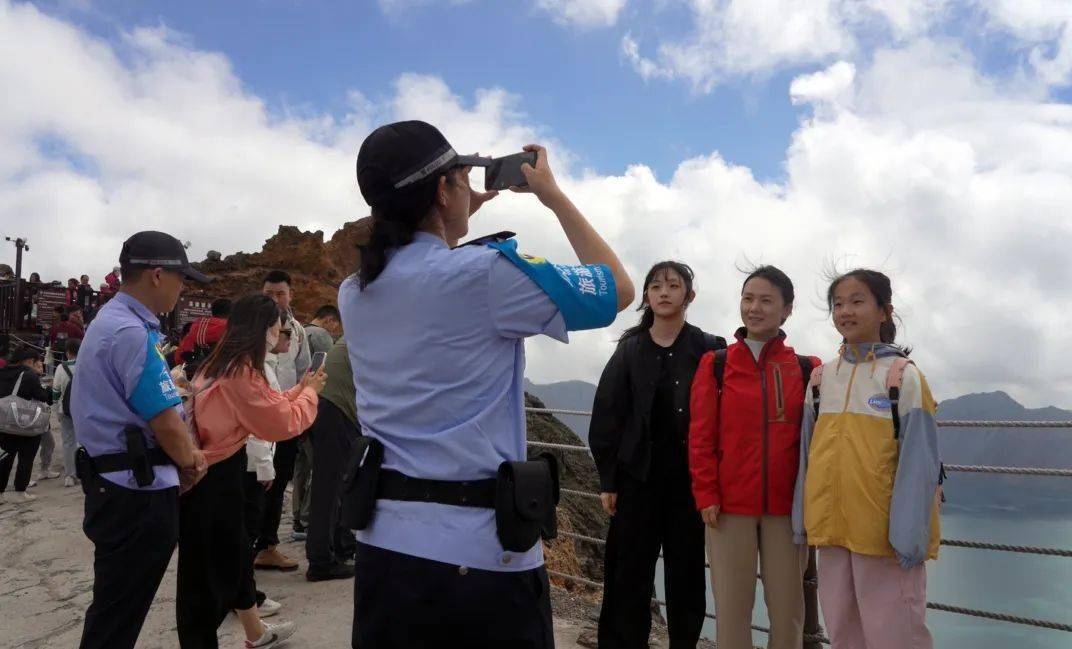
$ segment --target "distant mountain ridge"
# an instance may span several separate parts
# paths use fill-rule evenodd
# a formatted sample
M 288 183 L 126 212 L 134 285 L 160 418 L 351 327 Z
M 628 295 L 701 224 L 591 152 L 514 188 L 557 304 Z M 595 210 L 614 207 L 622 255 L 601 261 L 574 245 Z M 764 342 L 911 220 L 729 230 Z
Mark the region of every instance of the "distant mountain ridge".
M 942 427 L 939 432 L 939 444 L 942 460 L 947 464 L 1056 468 L 1072 468 L 1072 429 L 970 428 Z M 1014 476 L 957 472 L 950 473 L 946 488 L 949 508 L 961 510 L 995 509 L 1010 512 L 1027 511 L 1038 513 L 1072 513 L 1072 478 L 1057 477 Z M 938 410 L 938 420 L 1045 421 L 1072 421 L 1072 411 L 1055 407 L 1027 408 L 1003 391 L 970 394 L 940 402 Z M 539 398 L 550 408 L 590 411 L 597 386 L 584 381 L 568 381 L 537 385 L 526 379 L 525 389 Z M 589 417 L 564 415 L 557 417 L 587 443 Z

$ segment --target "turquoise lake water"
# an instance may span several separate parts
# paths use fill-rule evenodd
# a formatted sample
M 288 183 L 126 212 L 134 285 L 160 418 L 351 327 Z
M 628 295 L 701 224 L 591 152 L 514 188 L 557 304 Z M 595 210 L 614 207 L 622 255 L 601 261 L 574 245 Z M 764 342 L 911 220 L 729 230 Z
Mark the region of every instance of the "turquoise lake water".
M 1040 556 L 948 547 L 942 546 L 938 560 L 928 563 L 928 601 L 1072 624 L 1072 558 Z M 1017 515 L 1013 513 L 947 511 L 942 515 L 943 537 L 996 543 L 1065 548 L 1072 548 L 1072 517 Z M 1072 649 L 1072 633 L 1005 623 L 931 610 L 927 617 L 937 648 L 1008 649 Z M 761 585 L 758 585 L 753 623 L 766 626 L 767 620 Z M 660 600 L 665 596 L 660 565 L 656 586 Z M 714 622 L 709 620 L 704 629 L 704 637 L 714 639 Z M 755 646 L 766 646 L 766 635 L 756 631 L 754 638 Z M 709 586 L 708 609 L 714 613 L 714 605 Z

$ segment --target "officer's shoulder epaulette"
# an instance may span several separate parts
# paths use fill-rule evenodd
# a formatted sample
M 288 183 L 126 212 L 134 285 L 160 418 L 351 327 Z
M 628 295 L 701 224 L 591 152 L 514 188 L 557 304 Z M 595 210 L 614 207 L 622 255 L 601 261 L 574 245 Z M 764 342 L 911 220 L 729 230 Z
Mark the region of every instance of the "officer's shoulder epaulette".
M 496 243 L 506 241 L 517 235 L 513 232 L 507 231 L 503 231 L 497 233 L 477 238 L 467 242 L 458 245 L 453 249 L 456 249 L 468 246 L 484 246 L 490 243 Z

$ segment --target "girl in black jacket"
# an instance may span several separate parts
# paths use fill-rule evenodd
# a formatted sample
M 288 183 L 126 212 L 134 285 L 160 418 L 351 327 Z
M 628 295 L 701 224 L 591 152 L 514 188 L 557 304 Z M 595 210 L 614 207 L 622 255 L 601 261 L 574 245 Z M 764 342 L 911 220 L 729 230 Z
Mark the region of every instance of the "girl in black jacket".
M 30 501 L 36 499 L 25 490 L 30 482 L 34 457 L 41 442 L 41 436 L 27 437 L 4 433 L 0 433 L 0 499 L 4 498 L 13 463 L 18 459 L 14 487 L 17 500 Z M 40 379 L 43 369 L 41 357 L 31 349 L 25 348 L 12 353 L 7 366 L 0 368 L 0 396 L 7 396 L 11 395 L 20 376 L 23 375 L 17 396 L 30 400 L 51 404 L 52 400 L 52 392 L 42 386 Z
M 668 261 L 656 264 L 645 277 L 641 323 L 625 332 L 601 377 L 594 402 L 588 441 L 600 475 L 602 507 L 612 517 L 605 550 L 603 602 L 597 638 L 600 648 L 627 649 L 647 647 L 651 624 L 651 603 L 656 564 L 663 549 L 668 628 L 671 649 L 697 646 L 706 610 L 706 582 L 704 568 L 704 530 L 691 493 L 687 451 L 691 383 L 702 354 L 711 349 L 725 348 L 725 341 L 685 322 L 686 309 L 695 297 L 692 270 L 683 263 Z

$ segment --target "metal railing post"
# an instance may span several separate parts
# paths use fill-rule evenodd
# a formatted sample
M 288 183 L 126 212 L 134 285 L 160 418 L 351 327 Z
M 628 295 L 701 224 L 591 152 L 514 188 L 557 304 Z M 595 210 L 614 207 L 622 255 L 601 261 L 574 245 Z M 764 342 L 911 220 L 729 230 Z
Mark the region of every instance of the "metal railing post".
M 809 545 L 808 552 L 808 561 L 803 583 L 805 608 L 803 649 L 820 649 L 822 643 L 816 639 L 823 636 L 823 630 L 819 622 L 819 615 L 817 595 L 818 581 L 817 573 L 816 548 Z

